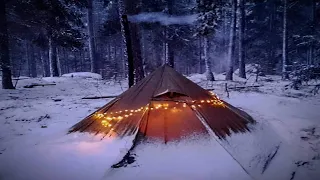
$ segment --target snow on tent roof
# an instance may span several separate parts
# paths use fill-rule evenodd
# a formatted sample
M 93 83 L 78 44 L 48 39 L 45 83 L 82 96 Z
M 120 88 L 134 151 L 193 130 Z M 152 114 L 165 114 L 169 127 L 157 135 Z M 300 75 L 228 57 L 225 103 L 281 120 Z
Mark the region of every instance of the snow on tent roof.
M 107 104 L 72 127 L 69 132 L 89 132 L 97 134 L 101 133 L 111 137 L 121 137 L 133 135 L 138 132 L 139 137 L 165 142 L 178 140 L 196 134 L 207 136 L 211 130 L 218 138 L 224 138 L 231 135 L 231 132 L 237 133 L 249 131 L 248 124 L 255 122 L 249 115 L 242 111 L 219 99 L 215 94 L 211 94 L 207 91 L 183 76 L 167 65 L 163 65 L 148 76 Z

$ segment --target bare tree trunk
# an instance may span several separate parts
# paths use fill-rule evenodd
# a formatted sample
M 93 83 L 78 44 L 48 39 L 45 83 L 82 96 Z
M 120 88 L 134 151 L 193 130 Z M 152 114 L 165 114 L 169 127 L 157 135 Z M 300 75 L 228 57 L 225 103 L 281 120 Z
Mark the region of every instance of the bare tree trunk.
M 134 62 L 134 66 L 135 84 L 144 78 L 143 63 L 141 51 L 140 30 L 139 26 L 136 24 L 130 23 L 130 28 L 132 43 Z
M 111 43 L 110 42 L 106 44 L 109 44 L 107 45 L 108 47 L 108 60 L 111 64 L 112 60 L 111 55 Z
M 129 87 L 133 86 L 134 84 L 134 69 L 133 54 L 132 49 L 131 38 L 129 30 L 129 23 L 126 15 L 122 15 L 121 20 L 122 28 L 123 28 L 122 32 L 124 37 L 124 41 L 126 45 L 126 53 L 128 61 L 128 83 Z
M 166 41 L 167 57 L 167 63 L 170 67 L 174 68 L 174 49 L 173 44 L 174 42 L 173 27 L 169 25 L 166 28 L 166 38 L 165 36 Z M 167 7 L 168 13 L 170 16 L 174 13 L 172 11 L 173 9 L 173 1 L 175 0 L 168 0 L 167 3 Z
M 202 68 L 201 64 L 202 60 L 202 49 L 203 51 L 202 44 L 202 36 L 199 36 L 199 73 L 202 73 Z
M 4 0 L 0 0 L 0 47 L 0 65 L 2 72 L 2 88 L 5 89 L 15 89 L 12 83 L 12 77 L 10 63 L 10 58 L 9 43 L 9 39 L 7 26 L 6 7 L 5 5 L 6 1 Z
M 40 53 L 39 51 L 42 67 L 43 77 L 48 77 L 50 73 L 49 74 L 49 69 L 47 61 L 47 59 L 45 59 L 43 53 L 47 51 L 45 51 L 43 52 L 40 48 Z
M 98 65 L 96 57 L 95 39 L 94 35 L 93 22 L 93 0 L 88 0 L 87 14 L 88 22 L 88 26 L 89 44 L 89 53 L 91 64 L 91 72 L 96 73 L 98 73 Z
M 123 0 L 118 0 L 118 6 L 121 23 L 121 27 L 122 37 L 125 45 L 124 52 L 125 56 L 127 57 L 128 75 L 128 86 L 130 87 L 134 85 L 134 74 L 133 61 L 133 57 L 131 45 L 131 40 L 129 30 L 128 20 L 126 15 L 125 14 L 125 6 Z
M 29 53 L 30 55 L 29 50 L 29 44 L 27 40 L 23 41 L 26 43 L 24 43 L 25 47 L 25 55 L 24 53 L 25 57 L 25 61 L 27 64 L 27 76 L 30 77 L 31 77 L 31 64 L 30 60 L 31 60 Z
M 139 81 L 144 78 L 143 66 L 141 52 L 141 48 L 140 37 L 141 39 L 139 25 L 132 23 L 129 24 L 126 14 L 136 14 L 140 12 L 140 8 L 139 8 L 141 1 L 121 0 L 119 0 L 118 3 L 119 9 L 119 13 L 121 17 L 122 23 L 123 34 L 124 36 L 129 35 L 130 37 L 129 39 L 127 38 L 123 38 L 127 40 L 129 40 L 130 39 L 130 43 L 128 42 L 124 42 L 127 46 L 127 51 L 128 59 L 129 60 L 129 47 L 130 45 L 132 56 L 132 64 L 128 61 L 128 71 L 131 71 L 131 65 L 133 66 L 134 83 Z M 124 25 L 126 25 L 129 27 L 124 27 Z M 131 72 L 127 74 L 131 75 Z M 130 81 L 131 76 L 130 78 L 129 76 L 129 81 Z M 129 34 L 129 29 L 130 29 L 130 33 Z
M 163 33 L 163 38 L 164 40 L 162 44 L 163 46 L 163 64 L 167 64 L 169 60 L 168 59 L 168 54 L 167 39 L 166 41 L 167 34 L 166 36 L 167 32 L 166 27 L 163 28 L 163 31 L 162 35 Z
M 70 73 L 70 64 L 71 60 L 68 58 L 67 57 L 68 62 L 67 60 L 65 64 L 66 64 L 66 73 Z M 71 53 L 72 53 L 72 52 L 71 51 Z
M 208 38 L 205 36 L 203 40 L 204 57 L 204 60 L 206 69 L 205 73 L 207 80 L 212 81 L 214 81 L 214 77 L 212 72 L 211 69 L 211 63 L 209 62 L 208 51 Z
M 168 37 L 170 36 L 168 35 L 172 33 L 169 33 L 168 28 L 170 27 L 167 27 L 166 30 L 167 31 L 166 34 L 166 40 L 165 44 L 166 54 L 166 64 L 173 68 L 174 68 L 174 53 L 172 45 L 172 40 L 170 38 L 172 37 Z
M 175 67 L 174 60 L 174 52 L 172 46 L 172 42 L 168 42 L 167 44 L 168 54 L 168 65 L 173 68 Z
M 123 56 L 124 52 L 124 49 L 122 45 L 120 47 L 120 56 L 122 64 L 122 69 L 123 73 L 122 71 L 123 77 L 124 79 L 127 75 L 126 70 L 127 65 L 126 67 L 126 62 L 123 57 L 125 56 Z
M 312 22 L 311 29 L 311 35 L 314 36 L 316 32 L 315 33 L 316 22 L 317 24 L 316 19 L 316 4 L 315 0 L 312 0 L 311 11 L 311 24 Z M 308 50 L 309 52 L 308 51 L 309 55 L 308 53 L 309 58 L 307 59 L 309 59 L 308 64 L 313 65 L 314 63 L 314 42 L 312 39 L 312 42 L 311 42 Z
M 57 58 L 57 64 L 58 74 L 61 75 L 62 74 L 61 67 L 61 59 L 59 55 L 59 51 L 60 52 L 58 47 L 56 51 L 57 55 L 56 54 Z
M 33 78 L 37 77 L 37 73 L 36 62 L 35 54 L 33 45 L 31 43 L 30 45 L 30 50 L 29 48 L 30 52 L 30 67 L 31 77 L 33 77 Z
M 119 76 L 118 70 L 119 68 L 119 61 L 117 59 L 117 47 L 116 42 L 117 41 L 113 40 L 114 50 L 114 54 L 115 68 L 116 70 L 114 74 L 115 74 L 115 77 L 116 81 Z
M 268 55 L 269 53 L 268 57 L 266 71 L 265 73 L 272 74 L 276 73 L 275 72 L 276 62 L 276 52 L 275 54 L 276 49 L 275 47 L 276 41 L 275 43 L 276 36 L 275 38 L 276 32 L 275 28 L 276 10 L 277 12 L 276 7 L 275 0 L 270 0 L 272 1 L 269 1 L 270 8 L 271 10 L 269 16 L 270 16 L 269 21 L 269 34 Z
M 283 41 L 282 58 L 282 79 L 288 79 L 287 66 L 287 35 L 287 0 L 284 0 L 284 4 L 283 17 Z
M 228 54 L 229 45 L 230 37 L 230 33 L 229 26 L 228 22 L 230 18 L 231 19 L 228 15 L 229 9 L 226 7 L 224 7 L 223 10 L 224 19 L 223 28 L 223 42 L 222 53 L 224 58 L 227 58 Z M 229 62 L 225 63 L 221 63 L 220 61 L 220 69 L 225 70 L 226 67 L 228 63 Z
M 50 76 L 53 77 L 58 77 L 59 75 L 57 59 L 57 48 L 55 43 L 53 39 L 51 38 L 53 37 L 49 37 L 49 58 L 50 72 Z
M 74 51 L 73 54 L 74 54 L 73 61 L 73 67 L 74 71 L 73 69 L 74 72 L 79 72 L 78 69 L 77 61 L 78 63 L 77 58 L 78 60 L 78 52 Z
M 146 36 L 147 32 L 145 32 L 142 28 L 141 32 L 142 30 L 141 39 L 142 54 L 142 58 L 143 68 L 144 76 L 146 76 L 146 74 L 145 67 L 148 61 L 148 48 L 145 36 Z
M 235 39 L 237 16 L 237 0 L 233 0 L 232 7 L 232 20 L 230 30 L 230 36 L 228 54 L 228 68 L 226 76 L 226 80 L 233 80 L 233 70 L 234 62 L 233 60 L 235 52 L 235 43 L 236 37 Z
M 246 78 L 245 65 L 245 49 L 244 45 L 245 29 L 245 4 L 244 0 L 240 0 L 239 5 L 240 15 L 239 20 L 240 18 L 239 29 L 239 77 L 244 78 Z

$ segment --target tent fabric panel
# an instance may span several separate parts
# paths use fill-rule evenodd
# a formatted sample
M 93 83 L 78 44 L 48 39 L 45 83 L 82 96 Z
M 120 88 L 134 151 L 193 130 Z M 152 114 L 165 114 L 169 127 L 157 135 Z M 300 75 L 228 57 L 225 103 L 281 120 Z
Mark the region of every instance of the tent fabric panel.
M 229 109 L 237 114 L 251 123 L 255 123 L 255 120 L 248 114 L 244 111 L 242 111 L 242 110 L 235 107 L 228 103 L 224 101 L 222 101 Z
M 223 138 L 230 135 L 232 130 L 234 133 L 240 132 L 244 132 L 248 130 L 247 126 L 245 125 L 250 122 L 249 121 L 241 117 L 235 113 L 231 111 L 228 107 L 224 106 L 217 106 L 209 104 L 205 104 L 200 107 L 195 107 L 195 110 L 198 111 L 210 127 L 218 137 Z
M 206 129 L 193 111 L 187 106 L 183 106 L 183 103 L 169 102 L 163 101 L 165 102 L 154 102 L 150 105 L 156 108 L 158 104 L 168 104 L 168 109 L 163 108 L 155 109 L 149 111 L 149 115 L 146 123 L 144 124 L 145 128 L 141 128 L 142 133 L 146 136 L 147 139 L 157 139 L 161 141 L 166 141 L 164 142 L 180 140 L 186 137 L 196 135 L 209 135 Z
M 159 68 L 151 74 L 126 91 L 122 94 L 121 94 L 119 98 L 121 99 L 116 105 L 114 108 L 119 110 L 126 109 L 134 109 L 147 105 L 150 101 L 153 95 L 162 76 L 162 70 L 163 69 Z
M 77 131 L 84 132 L 89 132 L 91 127 L 93 123 L 97 118 L 95 115 L 98 113 L 103 113 L 107 111 L 112 105 L 118 101 L 118 98 L 116 98 L 114 99 L 96 111 L 91 114 L 81 121 L 76 124 L 72 127 L 70 128 L 69 132 L 73 132 Z
M 112 125 L 114 133 L 115 131 L 117 135 L 118 134 L 119 137 L 127 136 L 128 135 L 132 135 L 134 131 L 138 128 L 140 121 L 143 115 L 143 112 L 138 112 L 140 113 L 135 113 L 131 116 L 127 117 L 125 117 L 121 120 L 117 121 Z
M 164 75 L 167 77 L 172 77 L 171 79 L 172 83 L 175 83 L 175 86 L 182 90 L 184 92 L 181 94 L 184 94 L 195 100 L 206 99 L 212 98 L 211 97 L 211 95 L 206 90 L 202 88 L 198 85 L 187 78 L 173 69 L 167 66 L 165 66 Z
M 168 71 L 166 66 L 163 67 L 163 72 L 161 81 L 159 81 L 159 83 L 155 92 L 153 95 L 153 97 L 169 92 L 173 92 L 185 95 L 187 95 L 182 85 L 181 87 L 180 84 L 176 82 L 175 77 L 176 79 L 176 77 L 169 74 L 166 72 Z

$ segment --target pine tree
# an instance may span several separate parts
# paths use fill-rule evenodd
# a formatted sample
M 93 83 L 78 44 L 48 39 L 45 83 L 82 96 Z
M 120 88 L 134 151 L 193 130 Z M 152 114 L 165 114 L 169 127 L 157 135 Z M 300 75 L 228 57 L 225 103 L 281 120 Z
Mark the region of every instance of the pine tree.
M 83 36 L 82 29 L 84 28 L 82 20 L 83 15 L 79 9 L 80 8 L 86 7 L 88 1 L 84 0 L 75 1 L 71 0 L 62 1 L 50 0 L 38 0 L 27 7 L 31 10 L 24 15 L 31 18 L 26 20 L 28 23 L 32 23 L 32 27 L 40 29 L 40 33 L 47 39 L 49 51 L 49 56 L 50 76 L 59 76 L 59 72 L 57 52 L 57 47 L 59 46 L 73 48 L 80 48 L 83 44 L 82 40 Z

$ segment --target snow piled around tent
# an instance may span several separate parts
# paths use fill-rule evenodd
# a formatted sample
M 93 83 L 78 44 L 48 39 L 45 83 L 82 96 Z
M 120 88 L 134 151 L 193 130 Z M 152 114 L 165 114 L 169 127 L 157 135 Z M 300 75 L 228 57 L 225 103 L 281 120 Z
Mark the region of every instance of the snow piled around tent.
M 36 144 L 30 144 L 23 142 L 18 143 L 15 148 L 11 148 L 7 150 L 6 155 L 1 158 L 0 169 L 0 178 L 5 179 L 16 180 L 21 179 L 32 180 L 44 179 L 53 180 L 58 179 L 62 180 L 73 179 L 83 180 L 94 179 L 101 179 L 107 167 L 109 167 L 121 159 L 132 145 L 132 137 L 127 137 L 121 140 L 116 140 L 106 139 L 101 142 L 101 137 L 87 134 L 80 134 L 66 135 L 62 133 L 57 137 L 42 137 L 43 140 L 35 141 Z
M 172 180 L 178 179 L 193 180 L 199 179 L 204 180 L 210 180 L 214 179 L 223 180 L 235 179 L 244 180 L 250 180 L 250 177 L 218 143 L 218 142 L 211 138 L 194 137 L 193 139 L 184 140 L 179 142 L 172 142 L 167 144 L 159 143 L 142 143 L 137 146 L 131 154 L 135 154 L 136 160 L 133 164 L 131 164 L 124 168 L 113 169 L 106 173 L 105 179 L 122 180 L 128 180 L 133 178 L 144 180 L 152 179 L 161 180 L 165 179 Z
M 214 92 L 229 103 L 246 111 L 256 119 L 258 123 L 249 134 L 235 134 L 226 140 L 217 141 L 213 139 L 196 139 L 167 145 L 157 144 L 140 144 L 134 151 L 137 161 L 125 168 L 110 170 L 110 166 L 119 161 L 131 146 L 133 137 L 128 137 L 122 140 L 108 139 L 101 140 L 101 137 L 78 133 L 66 135 L 68 129 L 111 99 L 86 100 L 82 97 L 94 96 L 117 95 L 124 91 L 127 87 L 127 83 L 102 80 L 98 78 L 69 76 L 41 78 L 26 78 L 18 81 L 16 90 L 0 90 L 0 180 L 24 180 L 59 179 L 63 180 L 74 179 L 84 180 L 91 179 L 134 179 L 133 177 L 149 179 L 220 179 L 250 179 L 238 162 L 256 179 L 303 179 L 317 180 L 320 175 L 320 99 L 319 95 L 310 97 L 298 96 L 290 96 L 304 92 L 298 91 L 285 90 L 284 86 L 289 83 L 276 76 L 259 77 L 259 81 L 255 83 L 255 77 L 248 74 L 248 80 L 235 76 L 235 82 L 227 81 L 229 87 L 248 85 L 261 85 L 261 87 L 247 91 L 238 91 L 230 90 L 230 98 L 226 97 L 223 87 L 226 82 L 223 74 L 216 74 L 217 81 L 208 83 L 202 75 L 195 74 L 189 78 L 206 88 L 215 88 Z M 56 85 L 26 89 L 22 87 L 34 83 L 55 83 Z

